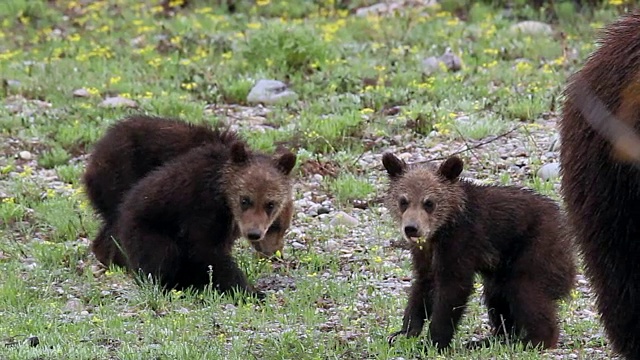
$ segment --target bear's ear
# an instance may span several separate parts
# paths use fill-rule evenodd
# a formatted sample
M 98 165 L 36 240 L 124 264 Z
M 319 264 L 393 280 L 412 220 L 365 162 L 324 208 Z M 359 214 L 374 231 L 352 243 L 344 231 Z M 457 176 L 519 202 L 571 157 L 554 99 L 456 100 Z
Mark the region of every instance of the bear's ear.
M 234 142 L 231 146 L 231 150 L 230 150 L 232 162 L 240 164 L 248 161 L 249 155 L 246 148 L 244 143 L 240 142 Z
M 459 157 L 455 156 L 451 156 L 441 164 L 438 170 L 438 173 L 443 176 L 446 180 L 452 181 L 456 180 L 461 173 L 463 169 L 463 161 Z
M 390 178 L 394 179 L 404 174 L 406 170 L 406 165 L 404 161 L 398 158 L 390 152 L 383 153 L 382 161 L 383 165 L 387 171 Z
M 289 151 L 285 152 L 279 157 L 275 159 L 275 164 L 279 171 L 285 175 L 289 175 L 296 163 L 297 158 L 295 154 Z

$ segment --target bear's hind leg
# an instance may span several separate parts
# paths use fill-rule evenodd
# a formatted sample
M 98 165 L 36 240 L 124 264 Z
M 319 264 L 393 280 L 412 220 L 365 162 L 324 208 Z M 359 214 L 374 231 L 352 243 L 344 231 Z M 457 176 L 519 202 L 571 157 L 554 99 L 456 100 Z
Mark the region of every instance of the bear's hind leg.
M 545 294 L 544 290 L 540 289 L 540 284 L 529 281 L 519 283 L 516 288 L 511 288 L 514 294 L 511 304 L 511 311 L 515 320 L 519 337 L 524 344 L 536 347 L 540 346 L 544 349 L 555 348 L 559 337 L 559 331 L 557 323 L 557 305 L 553 299 Z
M 499 287 L 488 282 L 485 282 L 485 287 L 484 291 L 485 303 L 488 313 L 489 321 L 492 328 L 492 336 L 510 336 L 514 334 L 514 328 L 516 325 L 513 319 L 509 301 L 503 292 Z

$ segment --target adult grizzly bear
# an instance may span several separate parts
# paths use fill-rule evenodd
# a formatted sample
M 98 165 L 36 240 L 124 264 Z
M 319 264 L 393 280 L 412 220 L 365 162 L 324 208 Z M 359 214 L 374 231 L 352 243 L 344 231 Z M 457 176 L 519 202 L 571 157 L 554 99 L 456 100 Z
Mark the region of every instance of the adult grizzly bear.
M 251 154 L 241 141 L 228 146 L 221 144 L 210 144 L 195 148 L 154 170 L 134 185 L 122 200 L 114 229 L 128 268 L 145 276 L 150 275 L 165 288 L 202 288 L 211 282 L 218 291 L 225 292 L 235 289 L 251 293 L 256 293 L 233 260 L 232 251 L 236 231 L 250 239 L 258 239 L 264 237 L 268 229 L 278 216 L 291 196 L 291 184 L 289 174 L 296 162 L 296 156 L 289 151 L 274 158 L 259 154 Z
M 103 224 L 92 244 L 92 250 L 100 262 L 108 266 L 112 264 L 124 266 L 125 262 L 113 240 L 114 233 L 112 228 L 117 216 L 118 207 L 127 191 L 138 181 L 156 168 L 196 147 L 206 144 L 219 144 L 228 146 L 241 140 L 236 133 L 206 126 L 192 124 L 174 119 L 170 119 L 140 115 L 136 115 L 124 119 L 111 126 L 102 138 L 95 144 L 84 174 L 83 179 L 89 200 L 102 219 Z M 249 240 L 260 256 L 270 256 L 283 251 L 285 233 L 290 224 L 294 208 L 291 198 L 264 238 Z
M 569 219 L 584 260 L 586 274 L 596 295 L 596 301 L 603 325 L 614 350 L 628 359 L 640 359 L 640 222 L 638 217 L 640 213 L 640 143 L 637 136 L 640 125 L 640 13 L 636 12 L 622 17 L 607 27 L 600 39 L 600 45 L 590 56 L 582 68 L 570 78 L 566 90 L 560 129 L 562 142 L 560 152 L 562 192 L 565 201 Z
M 401 232 L 411 245 L 414 278 L 401 330 L 390 336 L 390 343 L 399 335 L 414 337 L 420 335 L 426 318 L 430 320 L 429 329 L 430 339 L 440 350 L 449 346 L 473 289 L 474 276 L 477 272 L 483 276 L 485 301 L 494 335 L 516 335 L 526 344 L 548 348 L 555 347 L 558 339 L 557 310 L 556 301 L 569 295 L 574 284 L 575 264 L 568 239 L 562 232 L 562 216 L 556 203 L 550 199 L 525 189 L 503 186 L 480 186 L 458 178 L 463 168 L 463 161 L 457 157 L 450 157 L 436 169 L 424 166 L 409 169 L 405 163 L 390 153 L 384 153 L 383 164 L 390 178 L 390 188 L 386 198 L 386 205 L 395 220 L 399 223 Z

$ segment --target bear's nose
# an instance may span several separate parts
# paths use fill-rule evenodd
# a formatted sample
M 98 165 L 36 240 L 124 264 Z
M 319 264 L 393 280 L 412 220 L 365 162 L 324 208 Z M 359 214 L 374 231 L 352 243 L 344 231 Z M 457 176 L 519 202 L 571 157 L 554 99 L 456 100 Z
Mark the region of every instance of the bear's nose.
M 407 237 L 411 238 L 414 237 L 418 237 L 418 230 L 416 226 L 412 225 L 408 225 L 404 227 L 404 231 Z
M 259 240 L 262 236 L 262 234 L 260 231 L 256 230 L 252 230 L 247 233 L 247 238 L 250 240 L 255 241 Z

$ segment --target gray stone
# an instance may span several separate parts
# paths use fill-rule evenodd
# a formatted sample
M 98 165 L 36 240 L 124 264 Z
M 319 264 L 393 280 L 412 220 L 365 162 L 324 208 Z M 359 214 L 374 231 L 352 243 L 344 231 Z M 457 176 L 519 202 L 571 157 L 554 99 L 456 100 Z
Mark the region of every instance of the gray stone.
M 343 225 L 353 227 L 358 225 L 359 221 L 355 218 L 348 214 L 342 211 L 339 212 L 335 214 L 335 215 L 330 222 L 330 225 L 334 226 Z
M 422 61 L 422 70 L 424 74 L 429 75 L 437 72 L 442 70 L 453 71 L 453 72 L 458 71 L 462 68 L 462 61 L 460 57 L 453 53 L 451 49 L 447 48 L 443 54 L 439 57 L 432 56 L 427 58 Z
M 20 151 L 18 155 L 20 159 L 27 160 L 31 160 L 33 158 L 32 154 L 28 151 L 24 150 L 26 151 Z
M 122 107 L 137 108 L 138 106 L 137 102 L 131 99 L 119 96 L 114 97 L 109 97 L 102 101 L 98 106 L 103 107 L 113 108 Z
M 512 25 L 510 29 L 512 32 L 525 34 L 532 35 L 551 35 L 553 32 L 553 28 L 548 24 L 539 21 L 527 20 L 528 21 L 523 21 L 516 24 Z
M 293 91 L 288 89 L 286 84 L 277 80 L 269 80 L 263 79 L 258 81 L 248 94 L 247 99 L 247 103 L 261 103 L 266 105 L 270 105 L 282 102 L 292 101 L 297 99 L 297 94 Z
M 80 88 L 73 91 L 73 96 L 75 97 L 79 97 L 86 98 L 91 96 L 91 95 L 88 90 L 84 88 Z
M 559 177 L 560 173 L 560 167 L 559 163 L 554 162 L 552 163 L 548 163 L 544 165 L 538 170 L 537 175 L 540 179 L 545 180 L 550 180 Z

